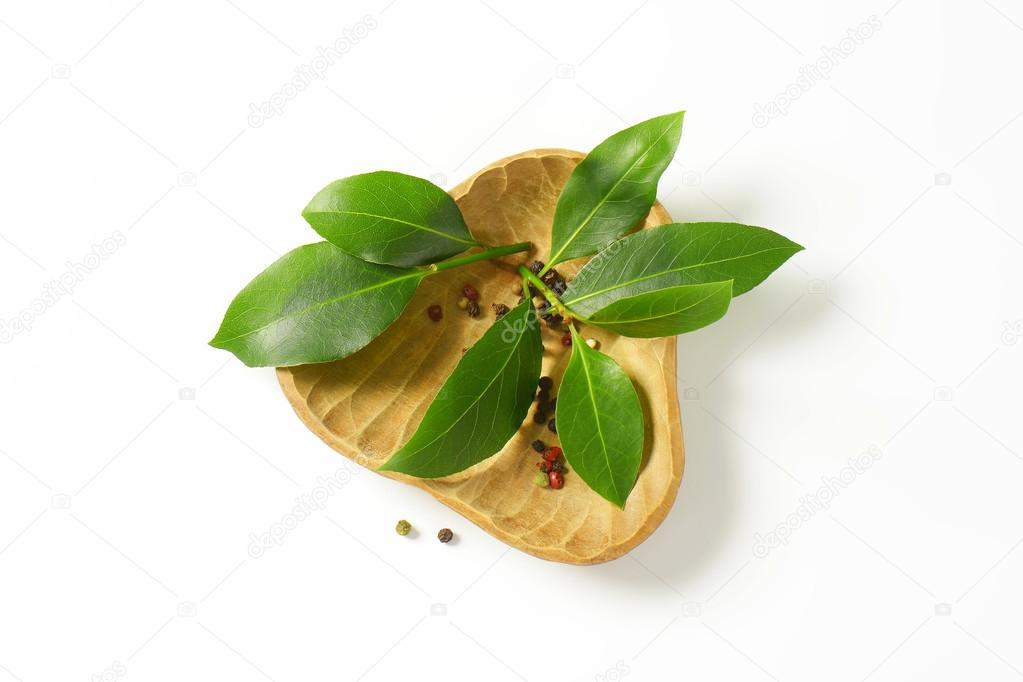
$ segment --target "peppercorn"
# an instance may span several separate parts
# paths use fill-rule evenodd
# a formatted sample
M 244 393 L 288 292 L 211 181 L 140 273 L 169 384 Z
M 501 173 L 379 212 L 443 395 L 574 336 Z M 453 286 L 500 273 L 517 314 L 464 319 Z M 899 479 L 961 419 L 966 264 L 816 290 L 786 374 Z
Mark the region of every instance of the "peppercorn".
M 550 394 L 545 390 L 541 388 L 538 392 L 536 396 L 536 401 L 541 404 L 549 402 L 550 398 Z
M 550 391 L 553 387 L 554 383 L 552 378 L 549 376 L 542 376 L 539 380 L 538 385 L 541 390 Z
M 553 292 L 559 297 L 564 294 L 567 288 L 567 284 L 562 280 L 558 280 L 553 283 L 550 287 Z
M 556 423 L 556 419 L 552 419 L 548 422 L 547 427 L 550 431 L 556 434 L 557 432 Z
M 549 329 L 555 329 L 559 328 L 562 323 L 564 319 L 560 314 L 554 314 L 547 317 L 545 321 Z
M 559 273 L 554 269 L 550 269 L 543 275 L 541 279 L 544 283 L 550 287 L 554 282 L 561 280 Z
M 411 524 L 406 520 L 402 519 L 397 522 L 395 529 L 398 534 L 402 536 L 408 536 L 412 528 Z
M 563 472 L 566 470 L 563 463 L 559 460 L 555 460 L 555 461 L 551 463 L 551 470 L 557 472 Z
M 528 289 L 530 298 L 534 298 L 539 294 L 539 290 L 535 287 L 533 285 L 529 285 Z
M 544 424 L 547 420 L 547 413 L 537 410 L 534 414 L 533 418 L 535 423 L 540 424 Z
M 437 304 L 433 304 L 428 307 L 427 312 L 428 318 L 435 322 L 439 322 L 443 316 L 443 311 L 441 306 Z
M 535 275 L 539 273 L 543 269 L 545 264 L 542 261 L 536 260 L 530 265 L 530 271 Z
M 463 296 L 459 300 L 457 304 L 459 309 L 463 310 L 467 309 L 469 303 L 469 299 Z
M 544 454 L 544 459 L 550 461 L 554 461 L 561 457 L 563 453 L 562 449 L 557 446 L 551 446 Z
M 478 301 L 479 297 L 478 291 L 470 284 L 466 283 L 463 287 L 462 291 L 464 296 L 471 301 Z
M 546 473 L 551 472 L 552 468 L 551 462 L 545 460 L 537 463 L 537 466 L 540 471 Z
M 531 443 L 531 446 L 536 452 L 541 453 L 545 452 L 546 448 L 546 444 L 541 440 L 537 439 Z
M 510 310 L 507 305 L 503 304 L 492 304 L 492 307 L 498 320 L 504 317 Z
M 561 489 L 564 485 L 564 479 L 562 474 L 558 471 L 552 471 L 548 474 L 548 478 L 549 486 L 553 489 Z
M 561 338 L 561 344 L 566 347 L 570 347 L 572 344 L 572 337 L 571 332 L 565 332 Z
M 534 482 L 537 486 L 542 487 L 548 487 L 549 481 L 548 474 L 541 471 L 538 471 L 534 476 Z
M 451 541 L 453 537 L 453 533 L 449 528 L 444 528 L 439 531 L 437 535 L 438 539 L 441 543 L 447 543 Z
M 467 307 L 467 311 L 469 316 L 475 318 L 480 315 L 480 307 L 478 303 L 473 300 L 469 300 Z

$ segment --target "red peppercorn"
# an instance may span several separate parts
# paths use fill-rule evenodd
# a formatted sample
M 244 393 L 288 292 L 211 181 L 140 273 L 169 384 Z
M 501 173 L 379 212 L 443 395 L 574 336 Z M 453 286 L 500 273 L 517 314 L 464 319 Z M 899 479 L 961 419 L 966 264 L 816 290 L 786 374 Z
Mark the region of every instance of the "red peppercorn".
M 561 338 L 561 342 L 563 346 L 568 347 L 572 346 L 572 336 L 570 332 L 565 332 Z
M 463 287 L 463 295 L 471 301 L 478 301 L 479 297 L 478 291 L 470 284 L 466 283 Z
M 441 306 L 437 304 L 433 304 L 427 308 L 427 314 L 430 319 L 435 322 L 439 322 L 443 317 L 443 311 Z
M 544 458 L 550 461 L 554 461 L 563 455 L 563 450 L 557 446 L 553 446 L 545 453 Z
M 542 461 L 537 463 L 538 469 L 543 472 L 546 473 L 550 472 L 552 469 L 551 463 L 547 461 Z
M 548 474 L 549 482 L 549 487 L 556 489 L 561 489 L 564 485 L 564 479 L 562 473 L 558 471 L 552 471 Z

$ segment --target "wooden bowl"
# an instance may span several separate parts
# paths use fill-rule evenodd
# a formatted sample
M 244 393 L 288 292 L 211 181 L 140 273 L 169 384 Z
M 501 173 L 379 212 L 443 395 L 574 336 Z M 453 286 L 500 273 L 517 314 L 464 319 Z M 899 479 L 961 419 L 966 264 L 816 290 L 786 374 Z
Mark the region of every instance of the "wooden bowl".
M 463 348 L 471 346 L 494 321 L 491 303 L 516 304 L 517 265 L 548 254 L 552 216 L 562 187 L 583 154 L 565 149 L 539 149 L 514 155 L 489 165 L 451 191 L 476 238 L 490 245 L 532 240 L 535 251 L 452 270 L 426 279 L 396 323 L 364 349 L 340 361 L 277 369 L 282 390 L 303 422 L 332 448 L 374 471 L 411 436 L 443 382 L 459 360 Z M 529 445 L 536 438 L 556 444 L 556 436 L 530 418 L 498 454 L 464 472 L 442 479 L 419 479 L 400 474 L 379 472 L 423 489 L 505 543 L 541 558 L 573 564 L 592 564 L 618 558 L 649 536 L 665 517 L 675 499 L 685 463 L 676 382 L 676 339 L 630 339 L 594 328 L 584 328 L 583 335 L 599 339 L 601 350 L 615 358 L 634 380 L 645 414 L 646 432 L 644 462 L 635 487 L 622 511 L 593 492 L 569 469 L 563 490 L 540 489 L 532 482 L 539 456 Z M 556 394 L 570 352 L 560 344 L 560 334 L 544 328 L 543 373 L 554 377 Z M 469 282 L 479 290 L 483 314 L 474 320 L 456 306 L 464 283 Z M 643 227 L 672 222 L 660 203 L 653 207 Z M 441 323 L 430 322 L 425 309 L 435 302 L 443 305 L 444 317 Z M 585 259 L 558 265 L 558 271 L 571 278 Z

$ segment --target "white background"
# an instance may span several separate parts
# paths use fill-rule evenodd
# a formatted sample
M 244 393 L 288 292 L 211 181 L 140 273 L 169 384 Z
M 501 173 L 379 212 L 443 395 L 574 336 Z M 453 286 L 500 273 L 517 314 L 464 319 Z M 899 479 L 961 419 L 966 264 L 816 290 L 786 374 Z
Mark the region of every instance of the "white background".
M 121 0 L 107 3 L 5 2 L 0 11 L 0 319 L 6 325 L 0 359 L 0 680 L 387 680 L 416 678 L 482 680 L 780 680 L 1015 679 L 1023 676 L 1023 512 L 1019 375 L 1023 367 L 1021 180 L 1023 8 L 1008 0 L 817 2 L 456 2 L 272 2 L 268 0 Z M 235 291 L 279 254 L 313 238 L 298 213 L 314 192 L 336 177 L 384 167 L 424 176 L 449 187 L 495 158 L 542 145 L 587 149 L 626 124 L 678 109 L 688 110 L 678 158 L 661 182 L 660 197 L 676 219 L 734 220 L 773 227 L 808 247 L 762 286 L 736 301 L 726 319 L 679 342 L 687 468 L 677 503 L 659 531 L 625 558 L 592 568 L 551 564 L 509 549 L 422 493 L 351 467 L 299 424 L 268 370 L 252 370 L 206 345 Z M 254 127 L 249 106 L 272 99 L 317 52 L 360 24 L 375 25 L 318 79 Z M 329 475 L 347 483 L 259 558 L 249 555 L 250 536 L 270 532 Z M 785 113 L 753 124 L 756 108 L 789 91 Z M 823 51 L 833 56 L 828 79 L 798 79 Z M 780 524 L 789 528 L 784 546 L 755 550 Z M 842 41 L 873 16 L 878 27 L 865 41 Z M 873 448 L 870 466 L 848 477 L 848 461 Z M 443 525 L 455 529 L 459 542 L 443 547 L 432 536 Z M 391 529 L 404 516 L 422 533 L 400 539 Z M 75 286 L 44 302 L 48 282 L 63 278 Z M 124 243 L 100 260 L 88 255 L 107 238 Z M 806 496 L 825 503 L 798 517 Z M 19 315 L 31 329 L 10 331 Z

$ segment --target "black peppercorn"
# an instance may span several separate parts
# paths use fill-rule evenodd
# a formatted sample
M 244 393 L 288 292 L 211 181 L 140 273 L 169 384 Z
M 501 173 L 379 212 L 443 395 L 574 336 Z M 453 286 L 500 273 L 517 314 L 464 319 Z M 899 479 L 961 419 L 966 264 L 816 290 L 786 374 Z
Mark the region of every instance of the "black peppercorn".
M 566 283 L 562 280 L 558 280 L 551 285 L 552 291 L 559 297 L 564 294 L 567 288 Z
M 563 321 L 563 317 L 558 314 L 549 315 L 545 320 L 546 323 L 549 329 L 558 329 Z
M 548 376 L 542 376 L 539 380 L 538 385 L 540 389 L 546 391 L 550 391 L 553 387 L 554 383 L 552 378 Z
M 470 300 L 467 307 L 467 311 L 469 316 L 475 318 L 480 315 L 480 308 L 479 304 L 475 301 Z
M 453 533 L 449 528 L 444 528 L 439 531 L 437 535 L 438 539 L 442 543 L 447 543 L 451 541 L 453 537 Z
M 545 264 L 541 261 L 537 260 L 532 263 L 530 267 L 530 271 L 535 275 L 539 273 L 543 269 Z
M 562 279 L 559 274 L 555 269 L 551 269 L 546 272 L 541 279 L 546 285 L 550 287 L 556 282 Z
M 531 446 L 536 452 L 541 453 L 545 452 L 546 448 L 546 445 L 543 441 L 538 439 L 532 442 Z
M 496 318 L 499 319 L 503 318 L 509 311 L 508 305 L 503 304 L 492 304 L 492 307 L 495 313 Z
M 547 416 L 546 412 L 536 411 L 533 416 L 534 422 L 538 424 L 544 424 L 547 420 Z
M 552 419 L 548 422 L 547 426 L 550 431 L 554 433 L 557 433 L 556 423 L 556 419 Z

